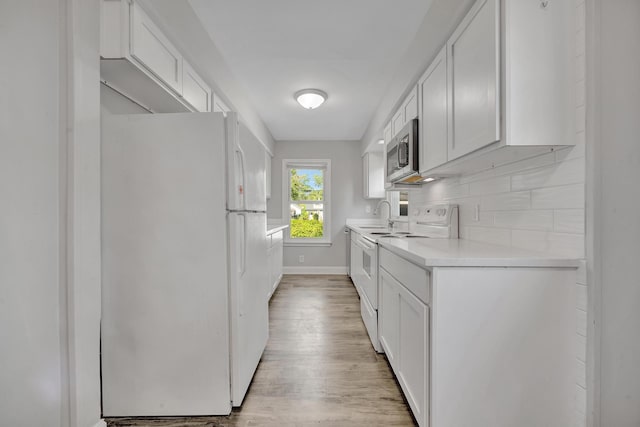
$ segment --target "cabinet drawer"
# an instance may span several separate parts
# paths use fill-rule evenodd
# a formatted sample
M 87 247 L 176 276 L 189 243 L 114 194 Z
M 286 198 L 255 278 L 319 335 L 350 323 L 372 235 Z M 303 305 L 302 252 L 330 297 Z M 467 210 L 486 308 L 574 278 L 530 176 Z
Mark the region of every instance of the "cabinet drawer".
M 431 284 L 429 271 L 419 267 L 381 247 L 380 250 L 380 267 L 384 269 L 414 294 L 422 301 L 427 304 L 429 303 L 431 291 L 430 293 Z

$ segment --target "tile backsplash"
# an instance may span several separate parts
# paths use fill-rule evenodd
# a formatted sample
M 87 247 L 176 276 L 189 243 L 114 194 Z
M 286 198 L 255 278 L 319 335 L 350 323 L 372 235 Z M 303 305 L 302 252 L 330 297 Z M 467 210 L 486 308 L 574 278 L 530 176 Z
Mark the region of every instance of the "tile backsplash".
M 441 203 L 457 203 L 460 207 L 460 238 L 546 252 L 580 258 L 584 258 L 585 212 L 584 206 L 585 200 L 584 190 L 585 172 L 584 143 L 580 142 L 575 146 L 565 148 L 475 174 L 445 179 L 424 186 L 420 191 L 409 192 L 409 221 L 415 223 L 424 212 L 425 206 Z

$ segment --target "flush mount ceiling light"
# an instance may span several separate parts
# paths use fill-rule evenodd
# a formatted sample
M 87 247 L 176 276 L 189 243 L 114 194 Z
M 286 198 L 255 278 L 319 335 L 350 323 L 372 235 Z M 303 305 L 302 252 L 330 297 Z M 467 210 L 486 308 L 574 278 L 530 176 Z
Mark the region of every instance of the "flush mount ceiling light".
M 377 143 L 380 145 L 384 144 L 385 142 L 385 140 L 383 139 L 379 139 Z
M 320 90 L 314 89 L 304 89 L 299 91 L 294 94 L 294 98 L 303 108 L 308 109 L 313 109 L 317 108 L 325 102 L 328 97 L 326 93 Z

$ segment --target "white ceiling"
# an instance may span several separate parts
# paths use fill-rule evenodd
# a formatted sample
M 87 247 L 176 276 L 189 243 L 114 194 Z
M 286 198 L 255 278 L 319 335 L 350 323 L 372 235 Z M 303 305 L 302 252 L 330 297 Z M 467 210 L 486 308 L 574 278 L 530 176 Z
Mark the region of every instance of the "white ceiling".
M 399 61 L 414 38 L 431 4 L 431 0 L 244 0 L 240 1 L 218 0 L 189 0 L 192 7 L 238 80 L 244 86 L 256 108 L 276 140 L 360 140 L 395 73 L 402 65 Z M 306 87 L 324 90 L 329 96 L 327 103 L 315 110 L 303 110 L 292 97 L 295 92 Z

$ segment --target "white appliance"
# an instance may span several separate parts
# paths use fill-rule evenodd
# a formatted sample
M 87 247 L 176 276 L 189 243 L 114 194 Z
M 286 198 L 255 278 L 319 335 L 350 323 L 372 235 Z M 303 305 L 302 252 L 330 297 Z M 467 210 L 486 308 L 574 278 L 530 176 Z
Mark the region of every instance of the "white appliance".
M 354 256 L 359 257 L 355 264 L 356 271 L 352 273 L 352 278 L 359 292 L 361 304 L 361 315 L 367 330 L 374 349 L 379 353 L 383 352 L 382 348 L 378 339 L 377 320 L 378 294 L 378 246 L 374 239 L 370 239 L 365 235 L 354 233 Z
M 359 234 L 356 243 L 360 249 L 357 253 L 362 255 L 362 262 L 357 264 L 359 269 L 356 273 L 352 272 L 352 278 L 359 283 L 363 291 L 361 295 L 361 316 L 365 325 L 374 349 L 378 352 L 384 352 L 379 339 L 378 316 L 379 289 L 378 260 L 379 245 L 373 243 L 377 240 Z M 431 239 L 457 239 L 459 235 L 459 206 L 452 204 L 448 204 L 429 206 L 422 209 L 420 214 L 413 217 L 411 224 L 411 232 L 387 233 L 389 234 L 379 233 L 375 235 L 382 239 L 408 239 L 420 241 Z
M 389 141 L 386 147 L 386 183 L 415 184 L 421 183 L 423 178 L 419 175 L 419 160 L 418 119 L 412 119 Z
M 102 317 L 102 395 L 104 416 L 223 415 L 241 404 L 268 340 L 268 287 L 264 150 L 259 142 L 232 112 L 226 118 L 220 113 L 182 113 L 176 114 L 104 116 L 102 124 L 102 230 L 103 288 Z

